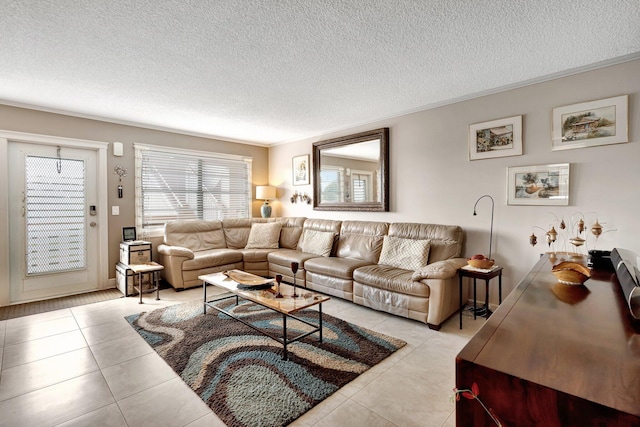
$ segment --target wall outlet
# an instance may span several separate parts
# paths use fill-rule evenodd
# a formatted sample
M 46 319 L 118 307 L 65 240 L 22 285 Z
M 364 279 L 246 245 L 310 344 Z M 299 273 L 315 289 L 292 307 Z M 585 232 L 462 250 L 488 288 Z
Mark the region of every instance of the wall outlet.
M 119 206 L 112 206 L 112 215 L 116 216 L 119 215 Z

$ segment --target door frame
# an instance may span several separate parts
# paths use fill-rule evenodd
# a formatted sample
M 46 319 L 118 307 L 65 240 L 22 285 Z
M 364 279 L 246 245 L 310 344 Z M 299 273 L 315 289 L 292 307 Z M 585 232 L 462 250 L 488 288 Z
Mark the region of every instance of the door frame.
M 4 185 L 0 185 L 0 225 L 3 235 L 9 236 L 9 196 L 8 185 L 9 181 L 8 164 L 8 147 L 10 142 L 29 143 L 44 145 L 53 145 L 63 147 L 69 147 L 96 151 L 97 157 L 97 193 L 98 213 L 97 218 L 99 226 L 98 235 L 98 263 L 97 267 L 98 289 L 109 289 L 108 248 L 108 217 L 107 162 L 108 142 L 95 141 L 19 132 L 0 130 L 0 168 Z M 8 237 L 4 243 L 0 243 L 0 306 L 10 305 L 10 276 L 9 272 L 10 264 L 9 256 L 10 252 Z

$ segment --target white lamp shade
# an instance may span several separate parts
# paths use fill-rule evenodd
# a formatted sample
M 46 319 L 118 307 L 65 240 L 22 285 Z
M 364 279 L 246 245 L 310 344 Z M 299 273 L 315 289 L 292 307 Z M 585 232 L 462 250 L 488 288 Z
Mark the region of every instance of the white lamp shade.
M 275 199 L 276 197 L 276 188 L 271 186 L 256 186 L 256 199 L 262 200 L 266 200 Z

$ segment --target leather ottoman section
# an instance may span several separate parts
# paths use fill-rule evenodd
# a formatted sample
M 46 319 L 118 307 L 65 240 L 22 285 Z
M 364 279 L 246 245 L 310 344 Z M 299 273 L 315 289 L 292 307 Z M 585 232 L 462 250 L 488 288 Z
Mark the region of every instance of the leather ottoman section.
M 293 274 L 290 267 L 291 263 L 295 261 L 299 263 L 299 269 L 296 275 L 296 284 L 304 286 L 305 277 L 304 266 L 307 261 L 308 260 L 319 256 L 317 255 L 293 249 L 278 249 L 268 254 L 267 259 L 268 259 L 269 271 L 268 275 L 273 277 L 277 274 L 281 274 L 284 282 L 293 283 Z
M 345 279 L 334 277 L 324 275 L 306 271 L 306 288 L 319 292 L 344 299 L 349 301 L 353 301 L 353 281 L 350 279 Z
M 182 265 L 182 270 L 185 271 L 196 270 L 204 272 L 200 274 L 207 274 L 209 273 L 204 273 L 205 269 L 212 266 L 220 266 L 239 263 L 242 269 L 242 264 L 243 258 L 242 253 L 236 250 L 228 249 L 212 249 L 210 250 L 195 252 L 195 259 L 184 261 Z M 215 270 L 219 272 L 223 270 Z
M 245 260 L 243 270 L 246 272 L 265 277 L 270 277 L 269 272 L 269 265 L 267 261 L 257 261 L 253 262 Z
M 380 265 L 372 265 L 358 268 L 354 271 L 353 276 L 354 281 L 373 287 L 403 294 L 428 298 L 430 295 L 430 287 L 421 282 L 412 280 L 413 271 L 401 269 L 386 265 L 378 264 Z
M 278 274 L 282 275 L 283 279 L 282 280 L 287 283 L 293 284 L 293 274 L 289 265 L 285 266 L 274 264 L 269 263 L 269 277 L 274 277 Z M 305 282 L 305 274 L 304 269 L 300 268 L 299 269 L 296 275 L 296 285 L 304 286 Z
M 366 307 L 419 321 L 423 323 L 427 323 L 429 304 L 429 298 L 407 295 L 373 287 L 354 281 L 353 288 L 354 292 L 353 297 L 353 302 Z M 439 329 L 439 325 L 428 325 L 433 329 Z
M 305 263 L 304 267 L 306 271 L 322 276 L 326 276 L 349 280 L 349 281 L 353 280 L 353 273 L 357 268 L 373 264 L 371 262 L 359 259 L 332 257 L 320 257 L 307 260 Z
M 246 263 L 268 262 L 268 254 L 278 249 L 239 249 L 238 251 L 242 253 L 243 261 Z
M 267 259 L 270 264 L 274 264 L 282 266 L 290 267 L 291 262 L 296 261 L 299 263 L 300 268 L 304 268 L 303 267 L 307 260 L 321 256 L 293 249 L 278 249 L 271 252 L 267 255 Z
M 202 286 L 202 281 L 198 279 L 198 276 L 203 275 L 224 271 L 234 269 L 243 269 L 243 261 L 212 267 L 205 268 L 198 270 L 189 270 L 187 271 L 183 270 L 182 275 L 183 273 L 184 288 L 190 288 L 198 286 Z

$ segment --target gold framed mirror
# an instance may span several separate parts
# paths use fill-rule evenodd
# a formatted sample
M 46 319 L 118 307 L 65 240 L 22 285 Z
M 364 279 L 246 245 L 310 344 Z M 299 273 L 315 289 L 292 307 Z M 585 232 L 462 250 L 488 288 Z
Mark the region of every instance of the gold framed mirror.
M 313 198 L 314 210 L 375 211 L 389 211 L 389 173 L 388 169 L 389 157 L 389 128 L 382 128 L 374 130 L 318 142 L 313 144 Z

